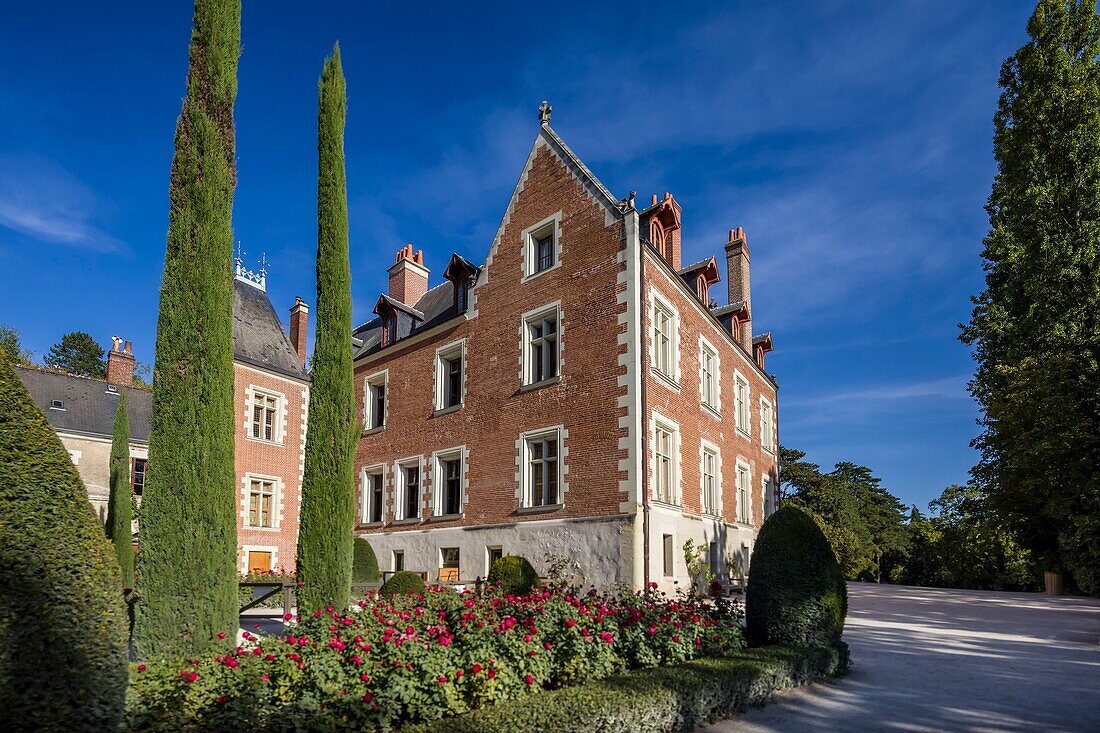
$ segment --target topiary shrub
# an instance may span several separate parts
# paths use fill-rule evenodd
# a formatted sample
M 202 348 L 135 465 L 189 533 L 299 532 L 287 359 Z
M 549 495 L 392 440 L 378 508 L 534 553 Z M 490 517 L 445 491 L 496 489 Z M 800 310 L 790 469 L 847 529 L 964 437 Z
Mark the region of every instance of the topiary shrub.
M 760 530 L 752 556 L 746 596 L 746 635 L 750 645 L 795 644 L 826 645 L 839 642 L 847 610 L 847 595 L 845 583 L 835 555 L 823 533 L 810 515 L 802 509 L 788 505 L 771 515 Z
M 357 536 L 354 540 L 353 567 L 352 583 L 366 583 L 378 581 L 379 576 L 379 570 L 375 553 L 367 540 Z
M 422 595 L 425 591 L 425 585 L 423 579 L 419 574 L 408 571 L 399 571 L 390 577 L 381 587 L 379 592 L 384 595 L 390 596 L 397 595 Z
M 115 730 L 122 715 L 127 681 L 127 612 L 121 589 L 121 575 L 115 553 L 94 513 L 85 488 L 67 452 L 43 414 L 37 409 L 4 353 L 0 352 L 0 659 L 0 717 L 7 721 L 6 730 Z
M 487 581 L 489 585 L 494 586 L 500 584 L 505 591 L 517 595 L 526 594 L 539 585 L 538 575 L 530 563 L 522 556 L 509 556 L 498 558 L 492 565 L 488 574 Z

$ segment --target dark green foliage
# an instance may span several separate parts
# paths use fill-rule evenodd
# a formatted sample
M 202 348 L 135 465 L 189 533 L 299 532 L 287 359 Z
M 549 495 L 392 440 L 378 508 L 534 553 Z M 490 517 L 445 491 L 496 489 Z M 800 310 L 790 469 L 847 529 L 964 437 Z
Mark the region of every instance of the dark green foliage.
M 353 583 L 366 583 L 378 581 L 379 576 L 379 569 L 375 553 L 367 540 L 358 536 L 354 540 Z
M 637 732 L 686 730 L 764 704 L 773 692 L 805 684 L 819 678 L 844 675 L 848 668 L 848 649 L 843 643 L 828 647 L 773 647 L 739 652 L 725 658 L 698 659 L 678 666 L 644 669 L 593 682 L 537 694 L 491 706 L 457 717 L 401 729 L 412 733 L 576 733 L 603 731 Z
M 828 645 L 840 640 L 847 609 L 847 594 L 844 579 L 828 541 L 810 514 L 798 507 L 787 505 L 770 516 L 761 528 L 751 559 L 749 580 L 746 592 L 746 636 L 750 645 L 791 644 Z
M 30 365 L 32 358 L 32 353 L 22 348 L 18 331 L 14 328 L 6 325 L 0 325 L 0 355 L 6 354 L 13 364 Z
M 114 730 L 122 714 L 127 680 L 127 617 L 116 559 L 89 502 L 85 488 L 66 451 L 44 416 L 38 411 L 6 355 L 0 354 L 0 527 L 0 714 L 6 731 L 70 730 L 86 731 Z
M 408 571 L 399 571 L 392 575 L 381 587 L 379 591 L 382 595 L 392 596 L 395 595 L 419 595 L 425 593 L 425 585 L 423 579 L 419 574 Z
M 124 588 L 133 588 L 134 554 L 132 547 L 132 492 L 130 478 L 130 457 L 129 452 L 130 430 L 126 407 L 126 393 L 120 391 L 113 432 L 112 447 L 110 457 L 110 487 L 108 511 L 106 521 L 106 535 L 112 541 L 122 574 L 122 583 Z
M 81 376 L 103 378 L 106 374 L 105 350 L 88 333 L 79 331 L 64 334 L 59 343 L 52 346 L 44 359 L 45 365 L 50 368 Z
M 1003 63 L 1000 76 L 1001 95 L 995 121 L 994 150 L 998 168 L 987 207 L 991 227 L 982 253 L 987 287 L 974 301 L 973 317 L 960 336 L 973 349 L 978 368 L 969 388 L 982 407 L 982 434 L 973 442 L 982 456 L 971 474 L 998 519 L 1037 555 L 1044 569 L 1069 569 L 1085 592 L 1100 593 L 1100 241 L 1100 25 L 1095 0 L 1041 0 L 1027 26 L 1029 41 Z
M 522 556 L 509 556 L 498 558 L 492 565 L 487 577 L 488 585 L 501 585 L 505 591 L 517 595 L 526 594 L 539 585 L 539 579 L 537 573 L 528 561 Z
M 346 92 L 338 45 L 325 63 L 319 85 L 318 142 L 318 243 L 316 267 L 317 293 L 317 315 L 310 398 L 297 563 L 300 602 L 305 609 L 345 604 L 350 600 L 355 512 L 354 453 L 359 427 L 356 417 L 350 332 L 352 327 L 345 167 L 344 162 L 344 126 L 346 114 Z
M 169 225 L 157 330 L 148 474 L 142 500 L 141 550 L 137 562 L 138 603 L 134 639 L 138 658 L 192 655 L 211 648 L 218 632 L 237 629 L 236 516 L 237 491 L 234 462 L 233 348 L 232 331 L 232 206 L 235 181 L 235 144 L 233 114 L 240 49 L 240 0 L 196 0 L 186 94 L 177 126 L 171 175 Z

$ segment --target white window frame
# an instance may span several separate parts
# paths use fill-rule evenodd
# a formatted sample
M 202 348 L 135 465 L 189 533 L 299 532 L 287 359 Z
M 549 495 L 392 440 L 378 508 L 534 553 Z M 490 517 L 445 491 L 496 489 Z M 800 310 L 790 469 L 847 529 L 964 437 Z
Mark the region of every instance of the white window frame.
M 466 369 L 467 365 L 465 339 L 448 344 L 437 349 L 435 359 L 435 376 L 434 405 L 436 411 L 461 409 L 465 405 L 466 387 Z M 455 405 L 446 405 L 447 372 L 446 367 L 448 362 L 453 361 L 456 357 L 460 360 L 459 379 L 459 399 Z
M 552 509 L 564 506 L 567 488 L 566 477 L 566 465 L 567 451 L 565 441 L 567 436 L 563 426 L 559 425 L 525 432 L 519 438 L 520 461 L 519 472 L 521 481 L 520 494 L 520 507 L 527 509 Z M 557 445 L 556 465 L 557 477 L 556 485 L 557 491 L 556 502 L 535 504 L 532 502 L 533 486 L 532 482 L 533 476 L 531 464 L 531 443 L 551 437 L 555 438 Z
M 256 530 L 271 531 L 281 529 L 281 510 L 283 490 L 282 480 L 276 476 L 248 472 L 242 478 L 244 496 L 242 501 L 243 509 L 243 528 L 249 530 Z M 253 482 L 270 483 L 272 487 L 271 496 L 271 526 L 251 524 L 251 506 L 252 486 Z
M 361 524 L 381 524 L 385 522 L 386 472 L 386 466 L 383 462 L 365 467 L 361 470 L 361 500 L 360 504 L 361 516 Z M 372 521 L 370 517 L 374 508 L 373 499 L 369 479 L 373 476 L 379 476 L 382 481 L 382 492 L 380 512 L 378 521 Z
M 284 441 L 284 425 L 287 401 L 285 395 L 281 392 L 249 384 L 246 397 L 248 405 L 245 424 L 247 440 L 269 444 L 282 445 Z M 275 403 L 272 430 L 272 439 L 254 433 L 255 423 L 254 419 L 256 399 L 260 398 L 273 399 Z
M 762 448 L 769 452 L 774 452 L 775 409 L 771 401 L 762 396 L 759 401 L 760 403 L 760 434 L 759 439 Z
M 722 516 L 722 466 L 721 451 L 718 445 L 703 439 L 700 444 L 700 505 L 702 514 L 713 516 Z M 707 497 L 706 474 L 706 460 L 709 455 L 713 460 L 711 477 L 713 482 L 712 491 L 713 502 L 708 502 Z
M 676 390 L 679 391 L 680 364 L 679 312 L 671 303 L 654 289 L 650 290 L 650 318 L 648 338 L 650 342 L 650 360 L 652 371 Z M 658 341 L 658 314 L 663 315 L 666 320 L 668 333 L 660 332 L 667 340 L 667 354 Z
M 499 551 L 502 558 L 505 555 L 503 545 L 486 545 L 485 548 L 484 558 L 485 564 L 485 577 L 487 577 L 492 565 L 492 555 L 494 550 Z
M 560 379 L 564 363 L 563 355 L 564 343 L 563 313 L 560 301 L 555 302 L 527 312 L 521 316 L 520 331 L 521 366 L 521 384 L 525 386 L 552 382 L 554 380 Z M 555 375 L 536 381 L 535 376 L 535 366 L 531 353 L 533 348 L 530 326 L 537 321 L 544 320 L 552 313 L 556 320 L 556 336 L 557 366 Z
M 365 432 L 377 431 L 385 429 L 389 414 L 388 404 L 390 396 L 390 392 L 388 384 L 388 370 L 383 370 L 367 377 L 364 381 L 364 420 Z M 377 425 L 373 426 L 375 415 L 375 402 L 372 388 L 380 385 L 384 388 L 383 401 L 383 413 L 381 422 Z
M 425 473 L 424 456 L 420 456 L 414 456 L 395 461 L 393 478 L 394 484 L 394 513 L 395 521 L 422 521 L 424 508 L 423 503 Z M 417 516 L 413 517 L 407 516 L 407 486 L 405 478 L 405 470 L 415 466 L 419 469 L 418 484 Z
M 464 513 L 467 497 L 467 450 L 465 445 L 438 451 L 432 453 L 432 473 L 431 488 L 432 516 L 437 517 L 459 517 Z M 458 512 L 444 514 L 444 462 L 457 460 L 459 463 Z
M 558 211 L 524 230 L 522 234 L 522 250 L 523 272 L 522 282 L 526 282 L 559 268 L 562 260 L 561 229 L 562 211 Z M 553 237 L 554 261 L 548 268 L 537 270 L 538 261 L 537 240 L 542 238 L 548 233 Z
M 752 497 L 751 493 L 752 477 L 750 464 L 738 458 L 736 470 L 737 516 L 737 521 L 742 524 L 752 524 Z
M 699 363 L 700 397 L 702 406 L 718 417 L 721 413 L 721 361 L 717 348 L 708 340 L 700 335 L 699 342 Z M 707 377 L 706 356 L 710 356 L 711 366 L 709 373 L 709 381 L 710 389 L 708 394 L 707 385 Z
M 652 481 L 652 493 L 655 500 L 662 503 L 675 506 L 681 506 L 680 467 L 681 440 L 679 425 L 670 419 L 655 412 L 653 416 L 650 432 L 651 440 L 651 451 L 650 466 Z M 670 451 L 668 472 L 669 486 L 662 493 L 659 479 L 661 463 L 659 432 L 669 433 L 669 447 Z
M 751 437 L 751 411 L 750 407 L 751 397 L 751 389 L 748 379 L 739 371 L 734 372 L 734 401 L 735 421 L 737 430 L 747 437 Z M 743 398 L 741 392 L 742 386 L 744 391 Z

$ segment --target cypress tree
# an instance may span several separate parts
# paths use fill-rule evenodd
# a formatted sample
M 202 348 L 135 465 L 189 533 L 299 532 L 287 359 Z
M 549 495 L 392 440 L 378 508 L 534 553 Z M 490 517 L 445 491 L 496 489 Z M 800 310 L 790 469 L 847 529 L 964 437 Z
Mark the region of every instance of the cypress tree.
M 236 559 L 236 487 L 234 463 L 233 346 L 232 333 L 231 216 L 235 177 L 235 145 L 233 115 L 240 47 L 240 0 L 196 0 L 186 93 L 175 134 L 175 153 L 171 170 L 169 226 L 157 329 L 148 478 L 143 492 L 141 546 L 137 564 L 139 601 L 135 626 L 135 649 L 140 658 L 198 654 L 212 647 L 219 631 L 232 632 L 238 626 Z
M 319 84 L 318 145 L 318 246 L 316 263 L 317 316 L 310 397 L 297 560 L 297 578 L 304 585 L 297 591 L 300 607 L 307 610 L 331 604 L 343 607 L 350 598 L 353 555 L 353 531 L 355 518 L 354 455 L 357 429 L 350 334 L 351 324 L 350 274 L 344 151 L 344 127 L 346 115 L 346 90 L 338 44 L 325 62 Z
M 122 584 L 124 588 L 133 588 L 134 556 L 132 545 L 132 493 L 130 481 L 130 458 L 129 454 L 130 430 L 126 407 L 126 392 L 120 392 L 114 424 L 112 446 L 110 457 L 109 502 L 106 524 L 106 536 L 112 541 L 122 574 Z
M 975 347 L 976 375 L 969 388 L 982 407 L 982 434 L 974 441 L 981 458 L 972 475 L 998 516 L 1049 569 L 1071 569 L 1082 591 L 1100 593 L 1100 27 L 1095 0 L 1041 0 L 1027 26 L 1030 40 L 1003 63 L 1000 76 L 1002 92 L 995 118 L 994 151 L 998 166 L 987 208 L 991 225 L 983 253 L 987 287 L 974 301 L 973 317 L 962 333 L 962 341 Z
M 67 452 L 43 414 L 37 409 L 5 353 L 0 352 L 0 599 L 0 715 L 7 731 L 115 731 L 122 714 L 127 678 L 127 614 L 120 586 L 120 573 L 111 548 L 88 500 L 86 489 Z

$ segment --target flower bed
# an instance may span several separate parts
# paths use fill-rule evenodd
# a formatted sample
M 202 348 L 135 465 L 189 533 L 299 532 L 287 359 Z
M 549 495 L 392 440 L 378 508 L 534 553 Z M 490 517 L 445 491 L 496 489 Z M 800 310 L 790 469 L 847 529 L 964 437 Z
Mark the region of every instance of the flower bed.
M 426 596 L 386 598 L 370 593 L 349 613 L 328 609 L 288 625 L 286 637 L 248 637 L 242 646 L 233 648 L 227 636 L 225 652 L 209 658 L 135 666 L 127 706 L 127 730 L 178 730 L 231 727 L 261 730 L 390 728 L 399 723 L 435 720 L 542 690 L 587 682 L 635 668 L 677 664 L 695 658 L 727 655 L 743 648 L 739 611 L 729 603 L 667 598 L 655 592 L 577 597 L 562 591 L 537 591 L 521 598 L 487 591 L 479 595 L 432 588 Z

